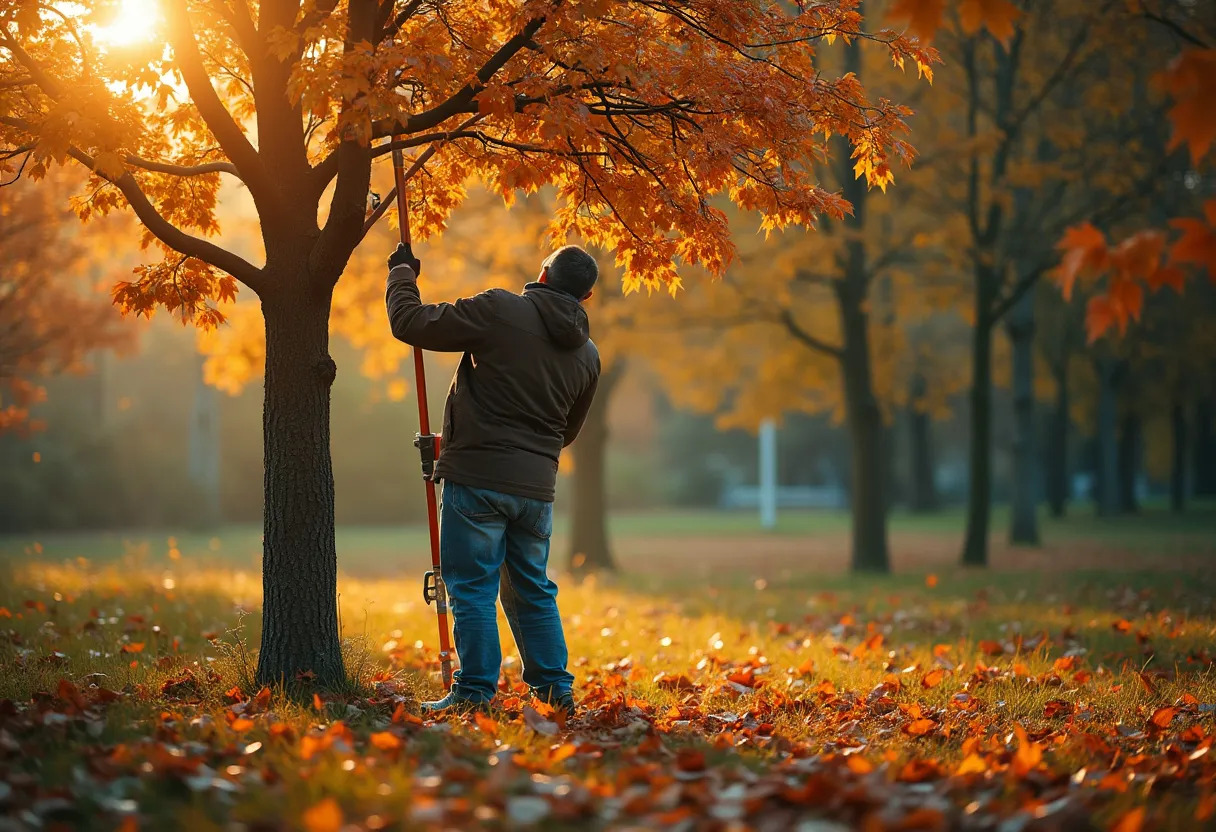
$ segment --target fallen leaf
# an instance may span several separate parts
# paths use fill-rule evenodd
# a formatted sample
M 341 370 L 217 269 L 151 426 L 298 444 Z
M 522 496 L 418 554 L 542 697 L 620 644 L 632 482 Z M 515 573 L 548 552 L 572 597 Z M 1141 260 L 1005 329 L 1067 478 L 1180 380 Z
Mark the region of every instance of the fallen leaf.
M 534 708 L 530 705 L 523 708 L 523 717 L 526 724 L 536 732 L 540 734 L 552 736 L 558 734 L 560 729 L 557 723 L 546 719 Z
M 339 805 L 332 797 L 328 797 L 304 812 L 302 818 L 304 828 L 309 832 L 340 832 L 344 821 L 344 815 Z
M 921 686 L 926 689 L 930 689 L 939 685 L 946 675 L 946 671 L 940 668 L 931 671 L 923 676 L 920 682 Z
M 1143 828 L 1146 811 L 1144 807 L 1138 807 L 1128 811 L 1117 820 L 1110 828 L 1110 832 L 1139 832 Z
M 1180 710 L 1176 707 L 1168 706 L 1158 708 L 1149 719 L 1149 723 L 1159 729 L 1166 729 Z

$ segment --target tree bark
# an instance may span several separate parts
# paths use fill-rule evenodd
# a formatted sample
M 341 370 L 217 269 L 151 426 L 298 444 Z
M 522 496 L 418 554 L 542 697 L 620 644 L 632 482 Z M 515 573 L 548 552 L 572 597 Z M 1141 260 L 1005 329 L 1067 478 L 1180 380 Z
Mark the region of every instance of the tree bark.
M 1141 422 L 1139 415 L 1133 411 L 1125 414 L 1121 425 L 1117 451 L 1118 463 L 1118 507 L 1121 514 L 1136 514 L 1139 509 L 1136 488 L 1139 470 Z
M 1037 520 L 1039 468 L 1035 437 L 1034 364 L 1033 348 L 1035 327 L 1033 294 L 1027 291 L 1009 312 L 1006 325 L 1012 344 L 1012 369 L 1014 424 L 1011 520 L 1009 539 L 1011 544 L 1037 546 L 1041 543 Z
M 337 567 L 334 520 L 334 486 L 330 446 L 330 395 L 337 368 L 328 351 L 329 293 L 319 298 L 299 281 L 280 280 L 283 290 L 262 300 L 266 334 L 266 359 L 264 404 L 265 494 L 263 560 L 263 627 L 256 679 L 263 684 L 290 683 L 312 671 L 318 684 L 329 686 L 342 682 L 345 676 L 340 646 L 336 585 Z
M 1213 408 L 1211 399 L 1202 399 L 1197 403 L 1195 411 L 1193 454 L 1193 495 L 1199 497 L 1216 495 L 1216 436 L 1213 431 Z
M 909 509 L 915 513 L 932 513 L 940 507 L 935 480 L 935 467 L 931 416 L 916 404 L 925 393 L 926 381 L 922 374 L 916 374 L 912 384 L 912 406 L 908 408 L 910 463 L 910 482 Z
M 852 521 L 852 570 L 867 572 L 890 572 L 887 532 L 887 502 L 884 494 L 887 472 L 882 413 L 873 386 L 868 334 L 868 319 L 864 301 L 864 281 L 847 278 L 834 284 L 838 298 L 844 341 L 841 364 L 852 450 L 852 480 L 850 492 Z
M 1177 399 L 1173 404 L 1171 414 L 1172 462 L 1171 469 L 1171 509 L 1177 513 L 1182 513 L 1185 509 L 1187 494 L 1188 465 L 1187 446 L 1187 422 L 1184 404 Z
M 1045 463 L 1047 499 L 1052 517 L 1061 518 L 1065 516 L 1070 492 L 1069 481 L 1068 444 L 1070 422 L 1067 359 L 1054 369 L 1056 383 L 1056 398 L 1052 412 L 1049 416 Z
M 1099 516 L 1111 516 L 1116 513 L 1118 504 L 1117 401 L 1116 391 L 1118 370 L 1114 359 L 1101 358 L 1096 361 L 1099 384 L 1099 392 L 1097 413 L 1096 448 L 1096 473 L 1094 484 L 1096 510 Z
M 606 472 L 606 453 L 609 435 L 608 414 L 612 394 L 624 371 L 624 363 L 618 360 L 601 375 L 594 400 L 579 436 L 570 449 L 574 461 L 572 515 L 572 525 L 567 567 L 578 576 L 597 571 L 615 571 L 617 566 L 610 547 L 607 525 Z
M 976 282 L 976 313 L 973 331 L 972 374 L 970 397 L 970 469 L 967 523 L 962 562 L 966 566 L 987 566 L 991 491 L 991 372 L 993 323 L 991 319 L 992 299 L 994 292 L 995 278 L 989 267 L 980 265 Z

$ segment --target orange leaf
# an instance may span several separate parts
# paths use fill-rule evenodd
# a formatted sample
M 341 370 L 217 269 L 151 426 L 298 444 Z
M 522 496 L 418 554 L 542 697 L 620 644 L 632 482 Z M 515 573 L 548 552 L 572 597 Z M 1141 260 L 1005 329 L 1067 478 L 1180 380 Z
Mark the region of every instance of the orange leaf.
M 1150 718 L 1149 723 L 1159 729 L 1166 729 L 1180 710 L 1176 707 L 1168 706 L 1158 708 Z
M 923 736 L 933 731 L 938 727 L 938 723 L 931 719 L 921 718 L 908 723 L 904 725 L 902 730 L 910 736 Z
M 271 690 L 268 686 L 264 686 L 258 693 L 254 699 L 254 703 L 259 710 L 265 710 L 269 705 L 271 698 Z
M 975 774 L 982 774 L 986 773 L 988 769 L 988 765 L 984 758 L 974 753 L 970 753 L 960 763 L 955 773 L 958 775 Z
M 923 676 L 920 683 L 923 688 L 928 689 L 936 687 L 945 677 L 946 671 L 940 668 L 929 672 Z
M 138 653 L 143 652 L 146 643 L 133 642 L 122 645 L 121 652 L 126 653 Z
M 344 821 L 344 815 L 339 805 L 332 797 L 328 797 L 304 812 L 302 818 L 304 828 L 309 832 L 340 832 Z
M 1168 91 L 1175 103 L 1168 114 L 1173 126 L 1173 132 L 1169 146 L 1170 151 L 1184 143 L 1189 146 L 1192 163 L 1197 165 L 1216 139 L 1216 85 L 1211 81 L 1216 75 L 1216 49 L 1189 48 L 1184 50 L 1157 79 L 1159 85 Z
M 474 723 L 481 732 L 491 736 L 495 735 L 499 726 L 493 719 L 478 710 L 473 713 Z
M 888 16 L 894 21 L 905 23 L 910 34 L 926 41 L 930 40 L 941 25 L 946 0 L 895 0 L 888 12 Z
M 1120 618 L 1112 624 L 1112 629 L 1116 630 L 1117 632 L 1124 633 L 1130 632 L 1133 625 L 1128 620 Z
M 974 34 L 982 27 L 987 28 L 991 35 L 1005 45 L 1014 33 L 1014 23 L 1021 14 L 1020 10 L 1007 0 L 960 0 L 958 8 L 960 25 L 965 34 Z
M 1075 282 L 1078 276 L 1083 273 L 1098 271 L 1106 267 L 1109 258 L 1106 239 L 1102 232 L 1090 223 L 1086 222 L 1080 225 L 1068 228 L 1056 248 L 1063 253 L 1061 264 L 1056 271 L 1055 278 L 1060 285 L 1065 300 L 1070 300 Z
M 325 708 L 325 704 L 318 693 L 314 693 L 312 703 L 315 710 L 319 711 L 323 711 Z
M 1144 807 L 1137 807 L 1124 814 L 1116 823 L 1111 826 L 1111 832 L 1139 832 L 1143 828 L 1146 811 Z
M 523 717 L 526 724 L 531 728 L 538 733 L 551 736 L 555 735 L 559 732 L 560 728 L 557 723 L 546 719 L 532 706 L 525 706 L 523 710 Z
M 935 587 L 938 583 L 938 577 L 934 574 L 928 574 L 925 579 L 925 585 L 930 588 Z
M 551 749 L 549 753 L 549 761 L 552 763 L 558 763 L 563 761 L 574 755 L 577 751 L 577 746 L 572 743 L 566 743 Z
M 403 742 L 398 736 L 388 731 L 372 733 L 369 738 L 372 745 L 376 748 L 382 751 L 399 751 L 403 746 Z
M 1086 311 L 1086 319 L 1087 339 L 1090 344 L 1095 342 L 1113 326 L 1116 320 L 1116 315 L 1108 297 L 1099 295 L 1089 299 Z
M 1022 777 L 1040 765 L 1042 758 L 1042 750 L 1039 745 L 1030 740 L 1025 730 L 1020 723 L 1014 723 L 1014 731 L 1018 741 L 1018 746 L 1012 762 L 1012 767 L 1016 774 Z
M 1194 819 L 1201 822 L 1210 819 L 1216 812 L 1216 792 L 1207 792 L 1200 797 L 1194 815 Z
M 999 642 L 988 640 L 981 640 L 978 646 L 980 650 L 985 654 L 991 656 L 997 656 L 1002 655 L 1005 651 L 1003 645 Z
M 237 718 L 231 722 L 230 726 L 232 730 L 238 733 L 242 733 L 253 728 L 255 724 L 253 720 L 246 718 Z

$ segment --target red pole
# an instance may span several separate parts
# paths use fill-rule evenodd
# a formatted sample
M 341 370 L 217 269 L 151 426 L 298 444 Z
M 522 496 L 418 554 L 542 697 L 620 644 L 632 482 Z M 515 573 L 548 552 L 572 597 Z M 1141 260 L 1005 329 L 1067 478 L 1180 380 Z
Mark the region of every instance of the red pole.
M 424 483 L 427 506 L 432 568 L 424 577 L 424 597 L 428 603 L 435 602 L 440 648 L 439 656 L 444 690 L 450 690 L 452 678 L 451 646 L 449 632 L 447 595 L 441 572 L 437 504 L 435 482 L 424 474 Z M 439 437 L 431 435 L 426 390 L 425 369 L 422 350 L 414 346 L 413 351 L 419 419 L 419 435 L 415 443 L 422 449 L 422 442 L 434 442 L 434 458 L 439 454 Z M 411 243 L 403 154 L 400 149 L 393 149 L 392 156 L 396 187 L 401 242 L 408 247 Z M 400 140 L 401 136 L 394 136 L 393 141 Z

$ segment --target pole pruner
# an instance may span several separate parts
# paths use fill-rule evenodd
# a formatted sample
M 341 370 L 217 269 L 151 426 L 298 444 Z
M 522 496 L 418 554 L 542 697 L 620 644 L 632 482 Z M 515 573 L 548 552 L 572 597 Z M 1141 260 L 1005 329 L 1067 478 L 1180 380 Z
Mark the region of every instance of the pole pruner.
M 452 656 L 448 620 L 448 597 L 441 570 L 437 502 L 434 475 L 441 444 L 441 436 L 430 431 L 423 352 L 419 347 L 412 347 L 419 418 L 419 430 L 413 441 L 420 453 L 427 508 L 432 568 L 424 574 L 423 597 L 428 605 L 434 603 L 437 617 L 441 674 L 445 690 L 450 689 L 452 681 Z M 392 153 L 401 242 L 410 248 L 411 242 L 403 152 L 398 148 L 393 148 Z M 393 142 L 400 140 L 402 136 L 393 136 Z

